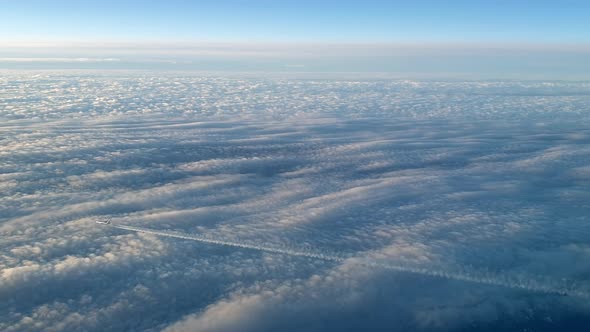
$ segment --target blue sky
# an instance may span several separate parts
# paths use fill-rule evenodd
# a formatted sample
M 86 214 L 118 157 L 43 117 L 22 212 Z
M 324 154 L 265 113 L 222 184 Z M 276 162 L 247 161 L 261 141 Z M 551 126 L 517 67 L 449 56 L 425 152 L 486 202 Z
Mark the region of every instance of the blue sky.
M 159 1 L 71 1 L 65 0 L 43 1 L 25 1 L 3 1 L 0 17 L 0 38 L 7 40 L 81 40 L 188 40 L 229 41 L 319 41 L 346 42 L 478 42 L 583 43 L 590 42 L 590 24 L 588 18 L 590 2 L 582 1 L 381 1 L 311 1 L 307 0 L 265 1 L 183 1 L 179 0 Z
M 590 2 L 586 1 L 327 1 L 290 0 L 226 1 L 111 1 L 24 1 L 3 2 L 0 6 L 0 69 L 65 68 L 90 69 L 151 69 L 250 72 L 255 71 L 355 72 L 392 73 L 402 77 L 437 77 L 590 79 L 590 19 Z

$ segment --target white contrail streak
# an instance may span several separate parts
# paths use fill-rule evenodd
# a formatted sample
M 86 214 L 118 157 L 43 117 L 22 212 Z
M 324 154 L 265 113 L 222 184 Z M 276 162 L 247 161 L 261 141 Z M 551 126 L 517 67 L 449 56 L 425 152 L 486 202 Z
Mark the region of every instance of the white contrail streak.
M 590 292 L 570 285 L 552 285 L 556 282 L 543 282 L 527 278 L 509 277 L 487 272 L 474 271 L 473 269 L 457 268 L 458 271 L 450 271 L 416 267 L 407 265 L 383 263 L 369 260 L 361 260 L 360 258 L 353 261 L 358 264 L 367 267 L 373 267 L 448 279 L 524 290 L 543 293 L 590 298 Z M 248 249 L 293 256 L 297 256 L 336 262 L 343 262 L 349 259 L 335 254 L 324 254 L 308 250 L 300 250 L 284 247 L 276 247 L 216 238 L 200 235 L 137 227 L 111 224 L 112 227 L 125 230 L 174 238 L 191 240 L 206 243 Z

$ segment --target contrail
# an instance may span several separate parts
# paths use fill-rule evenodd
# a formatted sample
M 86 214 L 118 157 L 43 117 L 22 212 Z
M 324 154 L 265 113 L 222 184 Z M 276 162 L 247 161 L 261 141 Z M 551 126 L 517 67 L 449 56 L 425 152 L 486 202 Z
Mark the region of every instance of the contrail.
M 385 263 L 359 258 L 354 259 L 354 263 L 367 267 L 379 268 L 434 277 L 510 288 L 542 293 L 586 298 L 590 298 L 590 292 L 578 288 L 573 285 L 553 285 L 549 283 L 522 277 L 510 277 L 488 272 L 482 272 L 460 267 L 455 272 L 439 269 L 423 268 L 406 265 Z M 109 224 L 111 226 L 119 229 L 161 236 L 190 240 L 205 243 L 260 251 L 272 253 L 303 257 L 335 262 L 343 262 L 351 258 L 342 257 L 336 254 L 324 254 L 309 250 L 301 250 L 285 247 L 276 247 L 211 237 L 202 235 L 174 232 L 176 231 L 158 230 L 132 226 Z

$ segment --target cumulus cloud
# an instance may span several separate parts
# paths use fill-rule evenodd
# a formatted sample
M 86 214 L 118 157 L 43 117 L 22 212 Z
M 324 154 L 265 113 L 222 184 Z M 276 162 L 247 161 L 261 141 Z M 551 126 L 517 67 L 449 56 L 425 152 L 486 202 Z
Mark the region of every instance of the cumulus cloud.
M 521 82 L 255 79 L 128 73 L 38 73 L 11 73 L 0 77 L 0 144 L 0 330 L 13 331 L 127 330 L 166 331 L 381 330 L 407 331 L 577 329 L 590 321 L 586 294 L 590 294 L 587 213 L 590 179 L 588 167 L 590 85 L 583 82 Z M 299 248 L 346 258 L 330 261 L 218 246 L 95 225 L 94 219 L 109 215 L 116 224 L 189 233 L 279 248 Z M 412 268 L 402 272 L 386 268 L 399 264 Z

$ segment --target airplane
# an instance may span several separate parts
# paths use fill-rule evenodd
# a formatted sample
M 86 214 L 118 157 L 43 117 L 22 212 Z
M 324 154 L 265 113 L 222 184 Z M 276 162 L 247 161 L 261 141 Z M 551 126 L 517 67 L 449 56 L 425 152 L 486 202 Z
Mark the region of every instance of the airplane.
M 111 218 L 109 217 L 107 218 L 99 219 L 95 221 L 98 224 L 110 225 L 111 223 Z

